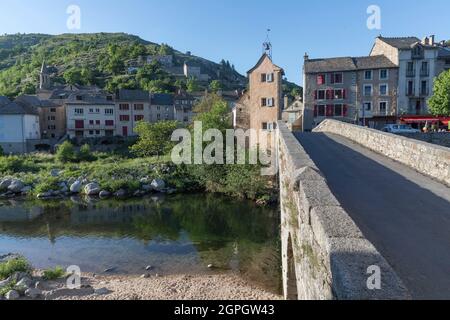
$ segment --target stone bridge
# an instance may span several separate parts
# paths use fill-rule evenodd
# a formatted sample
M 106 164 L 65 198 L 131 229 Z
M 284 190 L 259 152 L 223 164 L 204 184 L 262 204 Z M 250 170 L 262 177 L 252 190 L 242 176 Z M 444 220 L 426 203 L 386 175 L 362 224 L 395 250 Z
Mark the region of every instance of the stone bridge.
M 326 120 L 312 133 L 292 134 L 283 123 L 279 122 L 278 147 L 282 221 L 283 283 L 286 299 L 450 299 L 450 149 L 332 120 Z

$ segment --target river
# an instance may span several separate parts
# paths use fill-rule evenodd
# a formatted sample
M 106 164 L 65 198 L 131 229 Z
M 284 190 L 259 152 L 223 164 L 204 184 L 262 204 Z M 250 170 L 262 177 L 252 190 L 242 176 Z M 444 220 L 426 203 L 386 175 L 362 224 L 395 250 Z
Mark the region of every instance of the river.
M 102 273 L 109 268 L 109 274 L 122 274 L 139 275 L 146 272 L 145 267 L 152 266 L 152 272 L 162 275 L 187 274 L 195 275 L 228 272 L 237 273 L 245 279 L 275 293 L 281 293 L 281 264 L 279 236 L 279 214 L 277 208 L 260 208 L 253 203 L 209 194 L 184 195 L 158 196 L 120 201 L 74 198 L 64 201 L 50 202 L 9 200 L 0 202 L 0 254 L 19 253 L 26 257 L 35 268 L 42 269 L 51 267 L 77 265 L 83 272 Z

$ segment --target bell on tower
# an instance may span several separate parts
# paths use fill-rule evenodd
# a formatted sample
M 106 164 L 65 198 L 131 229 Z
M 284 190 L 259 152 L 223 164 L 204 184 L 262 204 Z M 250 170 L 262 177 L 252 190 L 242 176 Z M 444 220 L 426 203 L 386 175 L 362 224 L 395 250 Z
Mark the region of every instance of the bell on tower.
M 271 60 L 272 58 L 272 45 L 270 39 L 270 35 L 271 29 L 267 29 L 267 36 L 265 42 L 263 44 L 263 54 L 266 54 Z

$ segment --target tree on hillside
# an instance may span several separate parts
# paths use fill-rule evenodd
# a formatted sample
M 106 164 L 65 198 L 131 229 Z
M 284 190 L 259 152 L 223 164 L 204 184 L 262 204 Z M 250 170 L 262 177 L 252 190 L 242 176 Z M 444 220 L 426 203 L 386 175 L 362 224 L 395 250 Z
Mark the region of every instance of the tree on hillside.
M 220 104 L 224 101 L 223 100 L 222 98 L 215 94 L 208 94 L 201 99 L 201 101 L 196 104 L 193 111 L 197 114 L 201 114 L 209 112 L 212 110 L 213 106 Z
M 82 73 L 80 69 L 76 68 L 73 68 L 66 70 L 63 75 L 64 79 L 68 85 L 69 84 L 72 85 L 81 84 L 82 80 Z
M 187 85 L 186 83 L 187 89 L 187 91 L 190 93 L 195 92 L 199 90 L 199 86 L 197 80 L 195 78 L 191 78 L 187 80 Z
M 152 123 L 141 121 L 136 125 L 135 132 L 138 134 L 139 138 L 137 143 L 131 147 L 131 151 L 137 155 L 144 157 L 165 155 L 169 153 L 175 144 L 171 140 L 172 133 L 177 129 L 177 121 L 161 121 L 156 123 Z
M 221 82 L 218 80 L 213 80 L 210 84 L 210 88 L 213 93 L 217 93 L 218 91 L 222 90 L 223 87 Z
M 435 79 L 434 84 L 434 91 L 433 96 L 429 99 L 428 103 L 431 113 L 437 116 L 450 116 L 450 70 L 447 71 L 442 73 Z

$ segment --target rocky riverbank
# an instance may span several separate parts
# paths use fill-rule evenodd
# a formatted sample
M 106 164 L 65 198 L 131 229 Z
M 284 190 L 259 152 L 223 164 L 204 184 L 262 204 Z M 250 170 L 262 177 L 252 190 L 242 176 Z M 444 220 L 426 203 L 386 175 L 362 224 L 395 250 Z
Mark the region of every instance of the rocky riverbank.
M 0 300 L 278 300 L 282 297 L 247 282 L 235 274 L 230 273 L 203 275 L 183 275 L 161 276 L 150 271 L 140 276 L 127 276 L 82 274 L 81 287 L 77 289 L 68 289 L 64 278 L 56 280 L 44 280 L 42 270 L 28 272 L 17 272 L 4 281 L 0 281 L 0 292 L 7 287 L 7 292 L 0 296 Z M 0 262 L 17 257 L 14 255 L 0 257 Z

